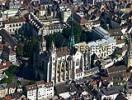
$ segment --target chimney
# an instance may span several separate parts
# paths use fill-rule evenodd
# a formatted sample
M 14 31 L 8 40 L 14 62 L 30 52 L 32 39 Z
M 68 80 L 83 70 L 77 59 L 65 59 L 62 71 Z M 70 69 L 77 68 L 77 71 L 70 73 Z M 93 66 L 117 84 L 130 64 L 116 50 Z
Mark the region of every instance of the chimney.
M 109 24 L 107 24 L 107 28 L 109 31 L 110 27 Z

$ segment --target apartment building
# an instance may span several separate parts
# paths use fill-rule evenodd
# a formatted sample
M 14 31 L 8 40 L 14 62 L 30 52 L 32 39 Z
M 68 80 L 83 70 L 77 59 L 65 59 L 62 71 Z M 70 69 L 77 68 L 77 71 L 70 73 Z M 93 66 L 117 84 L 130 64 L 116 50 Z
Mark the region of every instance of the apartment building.
M 87 33 L 92 35 L 94 34 L 93 38 L 94 37 L 92 40 L 91 38 L 90 41 L 86 43 L 87 42 L 83 42 L 81 43 L 75 44 L 75 47 L 78 49 L 86 49 L 87 52 L 88 50 L 90 55 L 96 54 L 98 58 L 106 58 L 110 55 L 112 54 L 115 49 L 115 48 L 117 45 L 116 39 L 115 38 L 110 36 L 109 32 L 100 27 L 94 27 L 93 29 L 92 27 L 91 33 Z M 98 36 L 100 37 L 96 39 L 95 37 L 96 37 Z M 92 36 L 90 37 L 92 38 Z
M 105 40 L 105 39 L 93 41 L 88 43 L 84 43 L 86 42 L 75 44 L 76 49 L 77 48 L 82 50 L 85 49 L 86 49 L 87 52 L 88 50 L 90 55 L 96 54 L 98 58 L 106 58 L 110 55 L 112 54 L 115 49 L 116 45 L 116 40 L 114 38 L 110 37 L 109 39 Z
M 45 100 L 53 97 L 54 95 L 54 86 L 53 82 L 48 82 L 46 83 L 45 81 L 41 80 L 42 81 L 37 81 L 36 84 L 26 86 L 27 99 L 28 98 L 30 100 L 37 100 L 35 99 L 40 100 Z
M 6 82 L 5 84 L 0 84 L 0 98 L 1 98 L 5 97 L 8 93 L 8 90 Z
M 22 1 L 20 0 L 21 1 L 15 0 L 10 0 L 9 4 L 9 8 L 12 9 L 19 9 L 21 5 Z
M 44 83 L 46 82 L 42 80 L 43 81 L 40 81 L 36 82 L 38 88 L 37 92 L 38 98 L 38 100 L 43 100 L 48 98 L 52 98 L 54 95 L 54 87 L 53 82 Z
M 9 18 L 9 19 L 4 21 L 3 23 L 4 25 L 4 29 L 10 33 L 11 35 L 15 35 L 13 34 L 17 33 L 18 29 L 22 27 L 22 26 L 25 22 L 25 19 L 23 18 Z
M 116 40 L 113 39 L 115 38 L 110 37 L 109 39 L 105 40 L 105 39 L 94 41 L 88 43 L 88 47 L 89 47 L 91 51 L 90 50 L 91 53 L 89 54 L 94 54 L 94 53 L 100 58 L 106 58 L 110 55 L 112 54 L 115 49 L 116 45 Z
M 62 31 L 66 26 L 66 24 L 56 23 L 53 22 L 55 21 L 51 22 L 50 24 L 46 24 L 45 22 L 44 26 L 45 27 L 43 27 L 39 30 L 39 34 L 43 34 L 44 36 L 47 35 L 54 34 L 55 33 L 62 32 Z M 44 22 L 43 21 L 43 23 L 44 23 Z
M 34 84 L 26 86 L 26 95 L 29 100 L 36 100 L 37 98 L 37 88 L 36 84 Z
M 46 98 L 50 99 L 51 98 L 54 96 L 54 83 L 52 82 L 47 82 L 49 83 L 45 83 L 46 91 L 46 96 L 47 94 Z

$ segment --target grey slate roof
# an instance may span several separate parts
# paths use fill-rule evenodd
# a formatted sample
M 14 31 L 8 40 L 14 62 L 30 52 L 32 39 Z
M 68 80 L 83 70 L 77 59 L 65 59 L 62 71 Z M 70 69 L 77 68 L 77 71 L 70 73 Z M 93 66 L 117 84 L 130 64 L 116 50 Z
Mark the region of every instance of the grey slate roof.
M 0 30 L 0 34 L 7 43 L 9 43 L 12 48 L 14 48 L 15 47 L 17 43 L 16 42 L 6 30 L 2 29 Z
M 107 96 L 110 95 L 116 94 L 117 93 L 121 93 L 119 92 L 123 91 L 123 87 L 121 86 L 114 86 L 107 88 L 103 88 L 101 89 L 101 93 Z

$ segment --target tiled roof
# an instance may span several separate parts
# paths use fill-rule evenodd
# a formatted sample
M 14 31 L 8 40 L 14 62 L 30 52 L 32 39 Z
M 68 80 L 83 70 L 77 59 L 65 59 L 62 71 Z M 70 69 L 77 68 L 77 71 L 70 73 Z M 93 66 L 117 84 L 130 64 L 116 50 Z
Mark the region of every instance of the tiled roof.
M 11 50 L 10 51 L 10 55 L 16 55 L 16 52 Z
M 46 85 L 44 86 L 48 88 L 50 87 L 53 87 L 53 82 L 47 82 L 47 83 L 43 80 L 39 81 L 37 81 L 36 84 L 38 87 L 42 85 Z
M 115 66 L 108 68 L 108 72 L 109 76 L 107 77 L 101 77 L 102 81 L 103 80 L 111 81 L 113 78 L 114 77 L 121 77 L 126 78 L 130 76 L 130 73 L 127 72 L 126 69 L 125 65 L 120 65 L 122 66 Z
M 45 84 L 45 81 L 43 80 L 39 81 L 37 81 L 36 84 L 39 85 Z
M 116 94 L 122 91 L 123 91 L 123 87 L 121 86 L 114 86 L 110 87 L 106 89 L 107 88 L 102 88 L 101 91 L 104 95 L 107 95 L 105 96 Z
M 68 86 L 64 83 L 61 83 L 55 86 L 55 87 L 58 94 L 68 92 L 69 90 Z
M 10 67 L 12 65 L 11 62 L 7 61 L 8 62 L 2 62 L 0 65 L 0 70 L 6 69 Z
M 26 88 L 27 91 L 34 90 L 38 89 L 37 88 L 37 85 L 35 84 L 31 84 L 33 85 L 27 85 Z
M 6 42 L 8 42 L 13 49 L 15 48 L 13 47 L 15 47 L 17 43 L 16 42 L 6 30 L 2 29 L 0 30 L 0 34 Z
M 17 83 L 10 83 L 12 84 L 8 84 L 7 87 L 10 88 L 16 88 L 17 87 Z
M 127 99 L 126 99 L 124 95 L 121 93 L 119 93 L 115 99 L 116 100 L 129 100 Z
M 8 95 L 4 97 L 4 100 L 21 100 L 19 99 L 23 96 L 22 93 L 15 93 Z M 24 99 L 22 100 L 26 100 L 28 99 Z
M 0 0 L 0 3 L 6 3 L 8 1 L 6 0 Z
M 122 36 L 124 34 L 122 33 L 120 28 L 115 28 L 117 29 L 112 29 L 108 30 L 111 36 Z
M 61 47 L 63 48 L 58 48 L 56 51 L 58 57 L 67 56 L 65 55 L 70 55 L 70 49 L 69 51 L 68 47 Z
M 126 42 L 122 39 L 116 39 L 116 43 L 119 44 L 124 43 Z
M 47 82 L 49 83 L 45 83 L 45 85 L 47 88 L 52 87 L 53 87 L 53 82 Z
M 9 19 L 4 21 L 4 24 L 8 24 L 15 23 L 25 22 L 25 20 L 22 16 L 21 18 L 9 18 Z
M 122 66 L 115 66 L 108 68 L 108 71 L 109 73 L 117 71 L 121 71 L 126 70 L 126 66 L 124 65 L 120 65 Z

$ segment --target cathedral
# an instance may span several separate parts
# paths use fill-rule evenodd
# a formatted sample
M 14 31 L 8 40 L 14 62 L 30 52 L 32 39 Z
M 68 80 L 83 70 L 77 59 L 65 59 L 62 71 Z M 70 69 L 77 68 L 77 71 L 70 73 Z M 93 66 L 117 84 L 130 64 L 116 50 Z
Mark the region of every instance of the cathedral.
M 53 42 L 52 41 L 52 45 L 50 51 L 47 51 L 46 48 L 46 42 L 42 35 L 42 38 L 40 44 L 40 48 L 39 53 L 35 54 L 34 55 L 34 62 L 33 66 L 35 73 L 36 79 L 43 80 L 44 80 L 47 82 L 53 81 L 56 84 L 70 80 L 76 80 L 84 77 L 85 66 L 88 61 L 85 60 L 89 58 L 85 58 L 88 57 L 86 53 L 82 53 L 76 49 L 72 46 L 70 47 L 66 47 L 56 48 Z M 75 39 L 71 39 L 72 41 Z M 73 42 L 74 43 L 69 43 L 71 44 L 75 43 Z
M 35 60 L 36 63 L 34 67 L 35 72 L 35 76 L 41 80 L 44 80 L 48 82 L 50 81 L 54 81 L 57 85 L 57 83 L 65 82 L 67 80 L 71 80 L 83 78 L 84 74 L 84 55 L 80 52 L 77 51 L 73 49 L 71 50 L 67 47 L 63 47 L 58 49 L 53 45 L 52 44 L 52 48 L 50 52 L 45 51 L 40 53 L 37 57 L 34 58 L 38 58 L 36 62 Z

